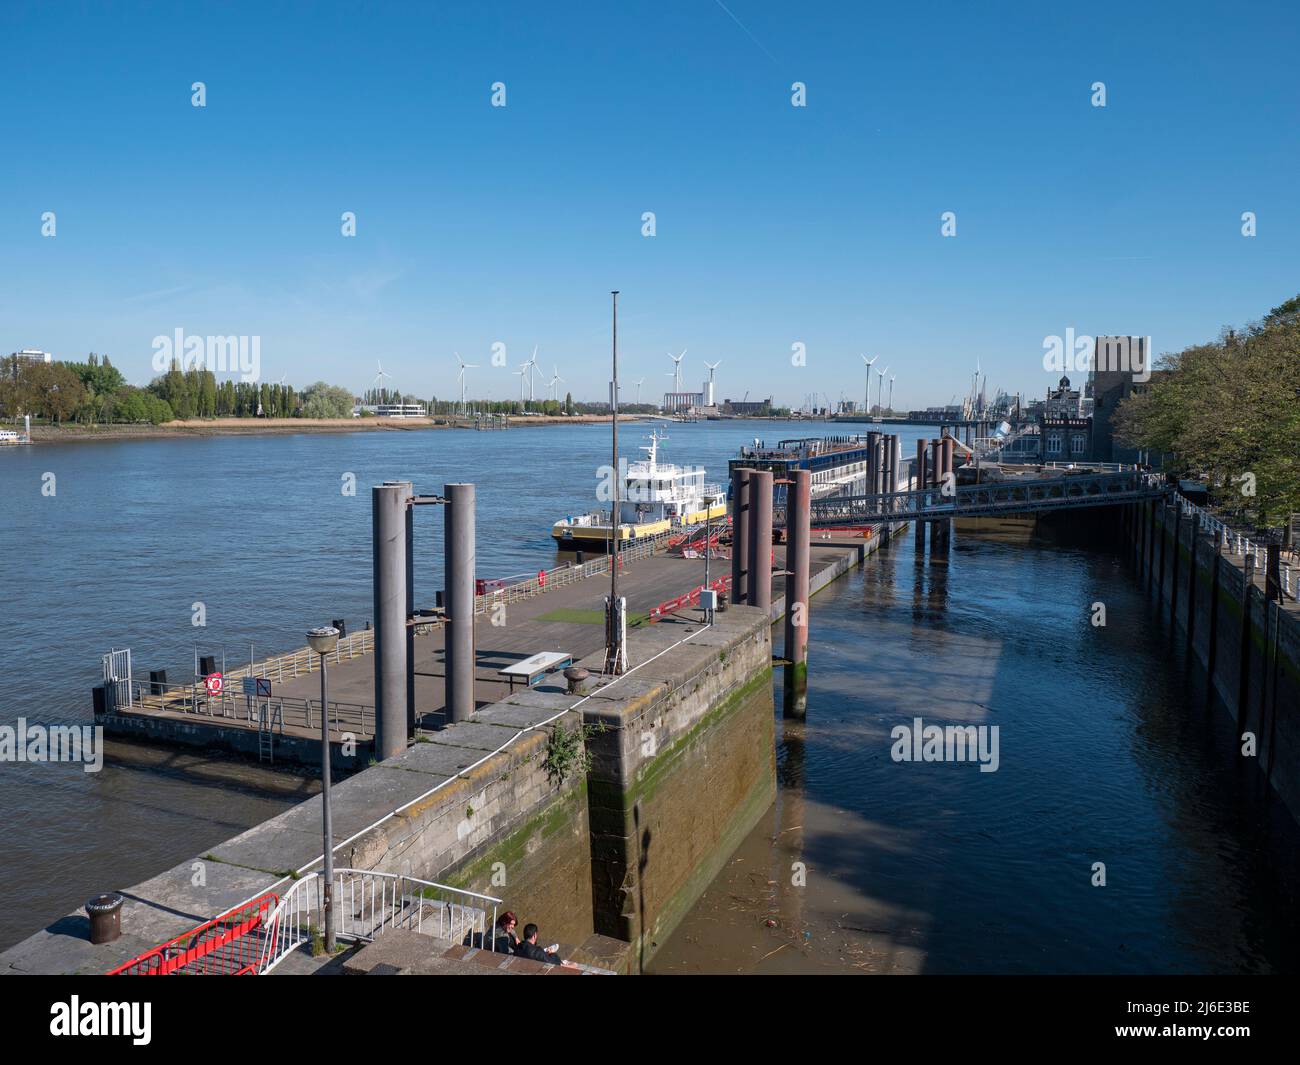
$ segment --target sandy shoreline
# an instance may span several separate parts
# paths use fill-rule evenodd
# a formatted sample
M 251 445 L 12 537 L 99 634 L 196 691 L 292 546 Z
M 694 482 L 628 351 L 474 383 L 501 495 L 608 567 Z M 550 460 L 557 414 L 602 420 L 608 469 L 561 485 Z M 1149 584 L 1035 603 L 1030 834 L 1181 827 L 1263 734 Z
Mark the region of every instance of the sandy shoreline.
M 160 425 L 34 426 L 32 430 L 33 443 L 41 444 L 103 440 L 131 440 L 230 435 L 273 435 L 364 432 L 409 432 L 431 430 L 473 429 L 472 423 L 453 424 L 429 418 L 306 419 L 302 418 L 267 419 L 239 418 L 212 419 L 168 422 Z M 508 419 L 510 429 L 546 425 L 609 423 L 609 415 L 576 415 L 571 417 L 560 416 L 512 417 Z M 620 422 L 638 420 L 634 417 L 620 418 Z

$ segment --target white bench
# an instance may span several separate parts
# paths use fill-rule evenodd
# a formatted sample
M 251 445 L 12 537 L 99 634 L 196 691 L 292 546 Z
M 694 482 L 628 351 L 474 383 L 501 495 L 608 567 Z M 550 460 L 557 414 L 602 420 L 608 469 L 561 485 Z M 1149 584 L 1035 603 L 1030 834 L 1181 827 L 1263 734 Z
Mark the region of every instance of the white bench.
M 571 654 L 563 652 L 540 652 L 497 671 L 498 675 L 508 678 L 512 692 L 516 679 L 523 679 L 528 687 L 532 687 L 542 676 L 571 665 L 573 660 Z

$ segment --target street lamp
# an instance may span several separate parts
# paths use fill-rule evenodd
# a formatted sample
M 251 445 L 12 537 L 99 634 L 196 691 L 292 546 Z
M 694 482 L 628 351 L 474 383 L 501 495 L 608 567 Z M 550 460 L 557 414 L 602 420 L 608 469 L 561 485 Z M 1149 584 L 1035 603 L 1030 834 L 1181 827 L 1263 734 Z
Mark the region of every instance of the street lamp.
M 306 635 L 310 648 L 320 656 L 322 773 L 324 879 L 323 901 L 326 957 L 332 957 L 336 947 L 332 899 L 332 883 L 333 873 L 331 799 L 330 748 L 328 729 L 327 688 L 327 656 L 336 649 L 339 635 L 337 628 L 327 626 L 312 629 Z

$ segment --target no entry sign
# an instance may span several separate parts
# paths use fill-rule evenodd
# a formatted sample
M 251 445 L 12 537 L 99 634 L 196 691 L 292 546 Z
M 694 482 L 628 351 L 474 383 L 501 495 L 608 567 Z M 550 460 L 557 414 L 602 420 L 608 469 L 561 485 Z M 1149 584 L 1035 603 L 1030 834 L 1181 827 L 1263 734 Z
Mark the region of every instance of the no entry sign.
M 244 695 L 252 697 L 267 698 L 271 696 L 271 678 L 255 677 L 244 677 L 242 686 Z

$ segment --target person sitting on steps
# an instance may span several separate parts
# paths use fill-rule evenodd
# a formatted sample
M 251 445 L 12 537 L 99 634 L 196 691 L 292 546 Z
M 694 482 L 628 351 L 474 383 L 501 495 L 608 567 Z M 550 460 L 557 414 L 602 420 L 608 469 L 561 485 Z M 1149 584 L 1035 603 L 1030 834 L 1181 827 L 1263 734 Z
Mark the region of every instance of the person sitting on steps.
M 537 944 L 539 930 L 537 924 L 529 923 L 523 929 L 523 939 L 515 948 L 515 954 L 529 959 L 554 965 L 560 965 L 571 968 L 577 968 L 573 963 L 563 961 L 554 951 L 558 949 L 558 944 L 553 945 L 552 950 L 545 950 Z

